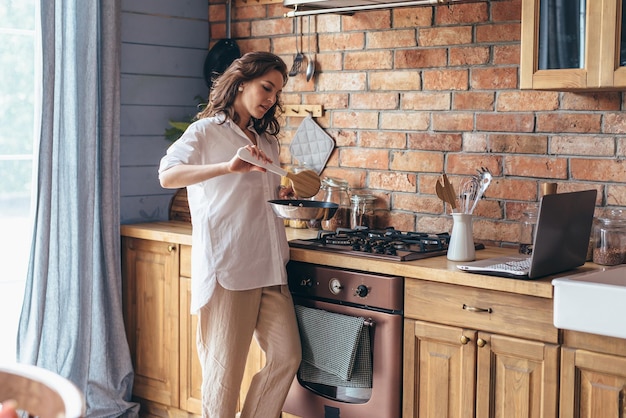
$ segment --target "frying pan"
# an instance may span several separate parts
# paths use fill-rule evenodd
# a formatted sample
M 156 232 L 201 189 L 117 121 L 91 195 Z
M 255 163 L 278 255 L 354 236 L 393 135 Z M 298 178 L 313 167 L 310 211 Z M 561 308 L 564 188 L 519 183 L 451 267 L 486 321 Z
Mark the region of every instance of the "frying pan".
M 241 52 L 236 42 L 231 39 L 231 0 L 227 0 L 226 5 L 226 23 L 227 39 L 221 39 L 210 49 L 205 59 L 203 73 L 204 71 L 204 79 L 209 91 L 211 90 L 213 79 L 223 73 L 234 60 L 241 57 Z

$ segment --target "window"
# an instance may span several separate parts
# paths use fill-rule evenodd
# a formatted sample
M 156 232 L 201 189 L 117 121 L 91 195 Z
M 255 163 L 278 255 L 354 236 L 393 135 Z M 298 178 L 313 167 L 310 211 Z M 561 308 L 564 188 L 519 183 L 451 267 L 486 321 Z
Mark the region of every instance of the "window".
M 2 110 L 0 114 L 0 230 L 2 234 L 0 245 L 0 319 L 0 332 L 2 343 L 0 347 L 0 360 L 14 360 L 17 326 L 21 309 L 31 243 L 31 198 L 35 139 L 38 134 L 39 118 L 39 79 L 38 14 L 38 0 L 2 0 L 0 4 L 0 100 Z

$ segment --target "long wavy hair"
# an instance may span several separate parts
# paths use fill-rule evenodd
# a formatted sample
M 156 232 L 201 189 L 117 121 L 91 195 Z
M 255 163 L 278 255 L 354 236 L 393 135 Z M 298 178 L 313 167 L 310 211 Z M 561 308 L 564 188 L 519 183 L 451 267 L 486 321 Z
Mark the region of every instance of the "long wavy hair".
M 283 88 L 288 79 L 287 68 L 283 60 L 274 53 L 258 51 L 248 53 L 237 59 L 219 76 L 213 82 L 209 97 L 209 103 L 202 111 L 197 114 L 196 119 L 200 119 L 213 116 L 219 113 L 224 113 L 236 123 L 240 122 L 240 117 L 235 111 L 233 105 L 240 85 L 251 80 L 262 76 L 272 70 L 277 70 L 283 75 Z M 279 95 L 277 100 L 261 119 L 252 118 L 254 130 L 259 134 L 266 132 L 272 135 L 277 135 L 280 131 L 280 125 L 277 118 L 284 111 Z

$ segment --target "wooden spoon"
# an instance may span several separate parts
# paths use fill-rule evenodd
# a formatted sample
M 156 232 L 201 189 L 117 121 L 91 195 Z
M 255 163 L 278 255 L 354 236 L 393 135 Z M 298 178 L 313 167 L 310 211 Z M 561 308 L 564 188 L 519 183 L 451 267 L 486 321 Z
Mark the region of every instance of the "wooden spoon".
M 443 175 L 442 173 L 443 185 L 443 189 L 447 200 L 446 201 L 451 204 L 452 209 L 456 209 L 456 194 L 452 185 L 447 177 L 445 173 Z
M 308 198 L 316 195 L 320 189 L 321 183 L 319 176 L 313 170 L 306 170 L 296 173 L 289 172 L 272 163 L 268 163 L 258 159 L 250 153 L 250 151 L 245 148 L 240 148 L 237 153 L 239 158 L 247 162 L 257 166 L 262 167 L 269 171 L 287 178 L 289 179 L 296 195 L 302 198 Z

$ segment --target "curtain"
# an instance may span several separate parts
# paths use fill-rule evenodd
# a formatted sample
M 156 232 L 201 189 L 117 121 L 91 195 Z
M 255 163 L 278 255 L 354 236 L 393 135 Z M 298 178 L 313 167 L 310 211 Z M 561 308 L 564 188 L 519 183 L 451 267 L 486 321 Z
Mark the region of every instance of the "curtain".
M 120 0 L 40 0 L 42 56 L 42 108 L 35 202 L 33 241 L 17 340 L 17 361 L 38 365 L 70 379 L 85 393 L 88 417 L 137 416 L 138 405 L 131 402 L 133 374 L 122 314 L 119 220 L 119 170 L 120 20 Z

